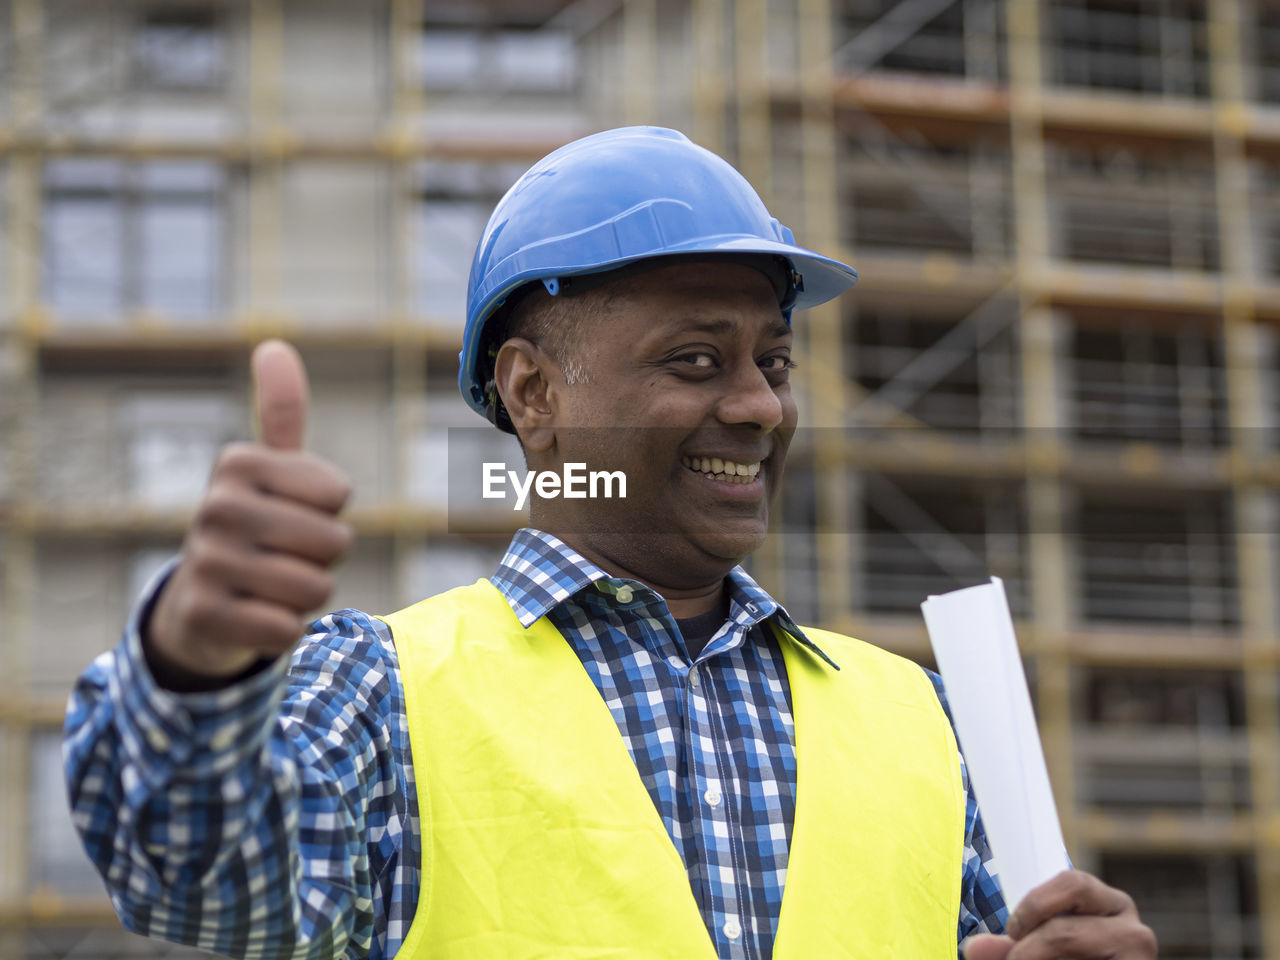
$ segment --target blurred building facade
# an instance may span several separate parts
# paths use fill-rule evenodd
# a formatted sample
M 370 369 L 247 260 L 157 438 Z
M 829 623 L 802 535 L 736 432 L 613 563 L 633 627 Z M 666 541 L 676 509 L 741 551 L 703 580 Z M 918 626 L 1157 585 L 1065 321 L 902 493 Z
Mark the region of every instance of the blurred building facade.
M 1280 8 L 1262 0 L 634 0 L 216 0 L 0 0 L 0 739 L 0 957 L 192 955 L 121 934 L 62 812 L 58 727 L 73 676 L 116 639 L 133 597 L 174 549 L 219 445 L 249 434 L 246 358 L 254 341 L 282 334 L 302 348 L 313 382 L 312 447 L 352 475 L 358 541 L 334 602 L 382 612 L 489 572 L 517 517 L 446 492 L 445 460 L 512 454 L 501 440 L 460 404 L 454 380 L 470 255 L 490 207 L 528 163 L 571 138 L 623 122 L 671 125 L 734 161 L 804 244 L 855 263 L 863 280 L 844 301 L 798 317 L 797 372 L 807 430 L 797 439 L 776 535 L 751 564 L 796 616 L 929 661 L 917 604 L 928 594 L 1003 576 L 1014 606 L 1058 801 L 1075 863 L 1132 892 L 1170 958 L 1280 958 L 1280 724 L 1274 531 L 1279 470 L 1274 326 L 1280 314 Z

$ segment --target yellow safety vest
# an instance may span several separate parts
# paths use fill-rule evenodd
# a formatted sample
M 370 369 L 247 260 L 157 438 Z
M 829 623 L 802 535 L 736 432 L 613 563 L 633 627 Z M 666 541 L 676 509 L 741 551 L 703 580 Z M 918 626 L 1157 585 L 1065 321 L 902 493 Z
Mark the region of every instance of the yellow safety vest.
M 635 767 L 612 715 L 571 647 L 545 617 L 525 630 L 498 589 L 482 579 L 389 615 L 403 679 L 421 823 L 422 877 L 417 911 L 398 960 L 487 960 L 493 958 L 708 960 L 716 955 L 680 858 Z M 955 960 L 965 807 L 955 738 L 928 679 L 915 664 L 850 638 L 805 627 L 805 633 L 842 667 L 837 672 L 790 636 L 778 631 L 792 694 L 798 774 L 795 819 L 774 956 L 780 959 Z

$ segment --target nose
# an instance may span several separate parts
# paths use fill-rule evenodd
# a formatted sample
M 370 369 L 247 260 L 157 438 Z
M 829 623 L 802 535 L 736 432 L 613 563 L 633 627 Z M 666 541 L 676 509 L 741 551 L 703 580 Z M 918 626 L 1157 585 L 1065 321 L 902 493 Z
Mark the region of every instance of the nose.
M 742 365 L 741 372 L 730 381 L 729 390 L 717 405 L 717 417 L 722 423 L 753 425 L 760 433 L 768 433 L 782 424 L 785 414 L 783 402 L 763 371 L 753 362 Z

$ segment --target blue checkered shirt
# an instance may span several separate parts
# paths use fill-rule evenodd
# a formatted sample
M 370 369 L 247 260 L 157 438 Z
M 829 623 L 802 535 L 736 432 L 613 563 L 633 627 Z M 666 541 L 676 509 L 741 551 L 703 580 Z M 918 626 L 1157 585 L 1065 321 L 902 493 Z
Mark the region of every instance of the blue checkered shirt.
M 64 756 L 74 818 L 123 923 L 134 931 L 234 956 L 282 958 L 392 958 L 413 920 L 419 885 L 417 806 L 402 685 L 390 629 L 374 617 L 349 609 L 320 618 L 292 657 L 227 690 L 182 696 L 157 688 L 144 663 L 137 626 L 150 601 L 143 599 L 119 647 L 101 656 L 83 673 L 68 707 Z M 516 535 L 492 580 L 526 626 L 545 614 L 565 636 L 605 700 L 688 873 L 690 884 L 720 958 L 769 958 L 785 883 L 796 779 L 790 692 L 780 652 L 766 619 L 796 633 L 789 615 L 739 567 L 729 574 L 729 619 L 692 659 L 663 599 L 636 581 L 614 579 L 551 535 L 524 529 Z M 967 775 L 967 814 L 957 938 L 1003 930 L 1006 912 Z M 940 678 L 929 674 L 945 707 Z

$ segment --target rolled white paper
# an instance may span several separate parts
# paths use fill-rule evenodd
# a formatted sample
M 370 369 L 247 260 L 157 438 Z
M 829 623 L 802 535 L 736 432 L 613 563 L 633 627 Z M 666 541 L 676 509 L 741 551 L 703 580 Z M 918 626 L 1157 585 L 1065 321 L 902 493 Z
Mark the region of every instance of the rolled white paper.
M 993 576 L 990 583 L 930 597 L 921 605 L 957 733 L 1010 913 L 1028 891 L 1069 866 L 1064 842 L 1002 581 Z

